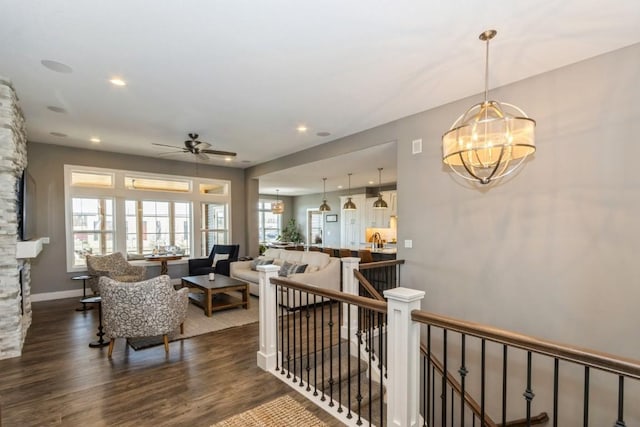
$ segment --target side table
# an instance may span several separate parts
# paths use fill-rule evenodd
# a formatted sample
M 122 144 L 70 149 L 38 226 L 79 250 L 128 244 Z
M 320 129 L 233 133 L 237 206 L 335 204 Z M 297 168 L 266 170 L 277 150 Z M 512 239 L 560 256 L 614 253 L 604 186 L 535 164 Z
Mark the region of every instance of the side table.
M 95 276 L 87 275 L 82 275 L 80 276 L 75 276 L 70 279 L 73 280 L 82 280 L 83 284 L 83 296 L 82 300 L 87 298 L 86 293 L 86 280 L 93 278 Z M 76 308 L 76 311 L 85 311 L 93 309 L 93 307 L 91 306 L 87 307 L 86 302 L 81 303 L 83 304 L 81 308 Z
M 103 339 L 104 334 L 103 329 L 102 321 L 101 296 L 96 296 L 94 297 L 90 297 L 82 299 L 81 302 L 84 304 L 98 304 L 98 310 L 99 322 L 98 331 L 97 335 L 99 339 L 95 341 L 89 343 L 89 347 L 96 348 L 107 346 L 110 343 Z

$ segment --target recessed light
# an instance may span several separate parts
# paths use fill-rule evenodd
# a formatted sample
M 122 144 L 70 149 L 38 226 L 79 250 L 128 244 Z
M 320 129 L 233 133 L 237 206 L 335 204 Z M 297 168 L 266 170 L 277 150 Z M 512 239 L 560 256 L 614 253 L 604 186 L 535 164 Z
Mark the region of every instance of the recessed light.
M 304 125 L 300 125 L 297 127 L 297 131 L 300 133 L 304 133 L 307 132 L 308 128 Z
M 67 113 L 67 110 L 61 107 L 55 106 L 47 106 L 47 109 L 54 112 L 59 113 Z
M 338 189 L 342 189 L 344 187 L 342 185 L 338 185 L 337 187 Z
M 368 181 L 369 186 L 370 185 L 373 185 L 374 183 L 374 181 Z
M 109 80 L 110 82 L 111 83 L 116 86 L 126 86 L 127 83 L 123 80 L 119 78 L 114 78 Z
M 95 143 L 100 143 L 101 141 L 101 139 L 97 137 L 91 137 L 90 140 L 90 142 Z
M 325 131 L 320 131 L 322 132 L 319 132 L 315 135 L 322 137 L 326 137 L 330 135 L 330 133 Z
M 55 61 L 51 60 L 41 60 L 41 64 L 45 67 L 51 70 L 56 72 L 68 74 L 73 72 L 73 69 L 69 66 L 60 62 Z
M 242 160 L 241 163 L 245 164 L 249 164 L 253 162 L 249 160 Z
M 225 157 L 225 162 L 231 162 L 233 159 L 230 157 Z
M 67 137 L 67 134 L 62 133 L 58 132 L 50 132 L 51 135 L 58 137 Z

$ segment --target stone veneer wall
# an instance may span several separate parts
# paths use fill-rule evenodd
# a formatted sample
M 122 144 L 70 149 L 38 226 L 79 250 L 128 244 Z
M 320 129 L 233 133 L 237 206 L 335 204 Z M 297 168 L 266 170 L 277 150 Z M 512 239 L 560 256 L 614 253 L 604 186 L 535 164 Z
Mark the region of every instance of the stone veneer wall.
M 30 299 L 30 265 L 28 260 L 16 260 L 17 243 L 19 240 L 17 218 L 17 184 L 27 164 L 27 143 L 24 117 L 19 106 L 17 96 L 10 82 L 0 76 L 0 360 L 21 355 L 23 343 L 32 318 Z M 20 290 L 20 277 L 22 273 L 22 296 Z

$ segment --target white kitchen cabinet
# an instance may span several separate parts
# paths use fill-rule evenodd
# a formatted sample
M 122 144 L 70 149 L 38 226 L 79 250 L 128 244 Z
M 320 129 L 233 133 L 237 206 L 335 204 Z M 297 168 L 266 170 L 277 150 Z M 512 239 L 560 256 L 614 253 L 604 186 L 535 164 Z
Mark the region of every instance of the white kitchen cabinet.
M 392 215 L 396 215 L 396 191 L 382 191 L 383 200 L 389 205 L 386 209 L 374 209 L 373 206 L 377 198 L 366 198 L 366 228 L 386 228 L 390 227 L 390 218 Z
M 341 209 L 344 204 L 348 199 L 347 195 L 340 198 L 341 219 L 340 217 L 341 229 L 341 248 L 350 248 L 357 249 L 366 238 L 365 232 L 367 218 L 366 199 L 364 194 L 351 195 L 352 200 L 358 209 L 352 211 Z

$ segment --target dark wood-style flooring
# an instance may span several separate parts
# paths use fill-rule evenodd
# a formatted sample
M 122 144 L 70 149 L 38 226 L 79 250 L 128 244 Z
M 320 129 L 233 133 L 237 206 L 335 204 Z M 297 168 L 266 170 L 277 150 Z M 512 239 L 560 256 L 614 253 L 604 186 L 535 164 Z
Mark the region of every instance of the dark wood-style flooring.
M 96 339 L 97 310 L 76 313 L 77 298 L 33 303 L 33 322 L 29 330 L 21 357 L 0 360 L 0 417 L 2 427 L 63 425 L 68 426 L 207 426 L 286 394 L 294 398 L 329 426 L 338 426 L 342 424 L 278 379 L 256 367 L 256 354 L 259 341 L 257 324 L 229 329 L 171 343 L 168 357 L 162 346 L 136 351 L 128 347 L 123 339 L 117 339 L 112 359 L 107 358 L 107 347 L 97 349 L 88 347 L 88 343 Z

